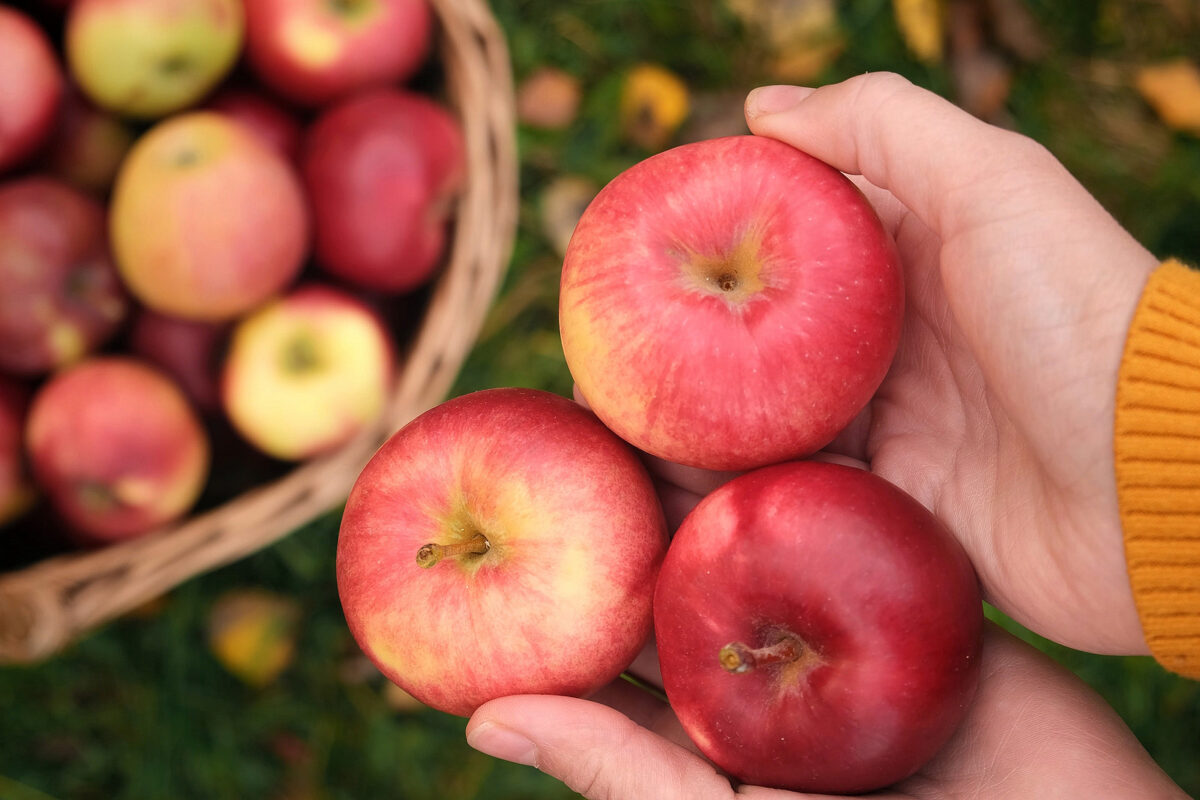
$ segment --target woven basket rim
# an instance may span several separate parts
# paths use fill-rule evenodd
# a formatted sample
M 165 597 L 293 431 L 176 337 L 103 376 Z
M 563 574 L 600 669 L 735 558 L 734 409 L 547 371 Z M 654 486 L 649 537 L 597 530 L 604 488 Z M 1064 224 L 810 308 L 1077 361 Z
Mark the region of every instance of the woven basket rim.
M 511 69 L 504 35 L 485 0 L 429 0 L 438 21 L 438 50 L 445 73 L 445 100 L 462 123 L 467 161 L 466 182 L 456 202 L 454 228 L 445 264 L 434 285 L 417 332 L 405 345 L 391 401 L 376 424 L 336 451 L 300 464 L 275 481 L 257 486 L 224 504 L 132 540 L 93 550 L 55 556 L 13 572 L 0 574 L 0 663 L 24 663 L 45 659 L 90 630 L 141 605 L 186 580 L 260 550 L 343 502 L 366 461 L 392 432 L 446 397 L 481 327 L 507 267 L 517 223 L 518 202 L 515 118 Z

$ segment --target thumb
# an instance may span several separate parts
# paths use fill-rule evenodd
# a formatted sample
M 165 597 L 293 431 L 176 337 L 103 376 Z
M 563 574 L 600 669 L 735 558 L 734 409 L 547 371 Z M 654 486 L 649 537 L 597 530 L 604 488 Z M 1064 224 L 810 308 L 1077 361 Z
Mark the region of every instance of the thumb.
M 537 767 L 591 800 L 643 800 L 650 797 L 662 800 L 703 800 L 735 797 L 729 781 L 717 773 L 714 767 L 697 755 L 641 727 L 615 709 L 590 701 L 574 698 L 541 695 L 503 697 L 484 704 L 474 714 L 465 729 L 469 746 L 498 758 Z

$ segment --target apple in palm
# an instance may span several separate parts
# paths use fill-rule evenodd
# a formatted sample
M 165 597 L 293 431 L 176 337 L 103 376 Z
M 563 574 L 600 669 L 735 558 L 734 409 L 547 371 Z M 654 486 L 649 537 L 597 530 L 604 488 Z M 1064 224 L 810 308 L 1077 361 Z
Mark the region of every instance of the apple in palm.
M 285 290 L 301 270 L 309 248 L 309 213 L 299 177 L 283 156 L 242 125 L 215 111 L 196 111 L 176 115 L 156 124 L 136 142 L 118 174 L 110 205 L 111 239 L 117 266 L 130 291 L 145 305 L 164 314 L 211 322 L 227 321 L 254 308 Z
M 84 93 L 99 106 L 129 117 L 153 119 L 190 107 L 202 100 L 232 68 L 243 46 L 245 22 L 241 0 L 75 0 L 68 9 L 65 33 L 65 47 L 69 71 Z
M 239 320 L 233 329 L 221 376 L 222 405 L 236 430 L 261 451 L 281 460 L 301 460 L 340 446 L 381 417 L 391 390 L 395 356 L 390 334 L 379 316 L 359 299 L 339 289 L 311 284 L 302 286 Z
M 247 19 L 247 51 L 250 64 L 262 83 L 284 97 L 307 106 L 325 105 L 363 89 L 406 81 L 421 66 L 430 49 L 432 34 L 432 11 L 427 0 L 245 0 Z
M 700 750 L 721 768 L 746 783 L 811 792 L 861 793 L 887 786 L 912 774 L 943 746 L 967 712 L 978 682 L 983 609 L 975 572 L 962 547 L 929 511 L 896 487 L 867 471 L 821 462 L 791 462 L 750 471 L 712 492 L 685 518 L 670 546 L 655 592 L 655 628 L 664 689 L 683 726 Z
M 197 500 L 208 478 L 210 447 L 206 433 L 180 389 L 164 374 L 137 360 L 122 356 L 93 357 L 56 375 L 34 395 L 26 427 L 26 443 L 34 476 L 56 510 L 83 542 L 98 544 L 134 538 L 184 515 Z
M 57 180 L 37 175 L 0 183 L 0 319 L 0 370 L 32 377 L 75 362 L 108 341 L 125 318 L 129 303 L 109 253 L 104 209 L 97 200 Z
M 41 145 L 54 125 L 63 88 L 63 75 L 50 40 L 34 20 L 24 13 L 0 4 L 0 172 L 4 172 L 25 160 Z
M 392 681 L 428 706 L 464 716 L 489 699 L 513 693 L 587 694 L 612 680 L 633 660 L 650 633 L 653 584 L 666 547 L 665 521 L 650 479 L 635 453 L 580 405 L 548 392 L 505 388 L 462 395 L 428 411 L 390 437 L 361 473 L 346 504 L 337 547 L 337 585 L 346 619 L 361 648 Z
M 400 89 L 381 89 L 360 94 L 324 112 L 310 128 L 302 159 L 302 172 L 313 208 L 315 260 L 329 273 L 361 287 L 388 292 L 405 292 L 427 282 L 439 264 L 445 248 L 451 205 L 465 175 L 462 133 L 456 120 L 443 107 L 426 97 Z
M 609 183 L 590 204 L 574 230 L 563 264 L 560 300 L 560 330 L 566 362 L 584 398 L 607 425 L 638 448 L 671 461 L 709 469 L 742 470 L 799 457 L 823 447 L 859 413 L 881 383 L 897 348 L 903 311 L 903 282 L 895 245 L 863 194 L 839 171 L 779 141 L 753 136 L 735 136 L 682 145 L 636 164 Z

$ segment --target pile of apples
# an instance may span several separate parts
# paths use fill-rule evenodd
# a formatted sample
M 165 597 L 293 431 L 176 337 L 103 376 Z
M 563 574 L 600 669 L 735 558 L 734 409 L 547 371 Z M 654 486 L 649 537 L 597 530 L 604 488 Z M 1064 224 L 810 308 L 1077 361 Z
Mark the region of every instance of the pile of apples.
M 453 198 L 465 177 L 465 153 L 459 122 L 435 96 L 434 9 L 424 0 L 29 0 L 21 6 L 0 2 L 0 525 L 14 519 L 40 496 L 77 543 L 95 545 L 136 537 L 189 513 L 222 465 L 212 440 L 215 426 L 234 432 L 248 453 L 281 466 L 336 449 L 382 413 L 397 369 L 397 340 L 420 311 L 419 296 L 443 261 Z
M 444 711 L 467 716 L 492 698 L 516 694 L 588 695 L 636 663 L 655 682 L 639 651 L 655 642 L 662 686 L 681 724 L 698 749 L 735 781 L 804 791 L 858 793 L 885 787 L 913 774 L 944 745 L 963 719 L 978 684 L 983 616 L 977 576 L 961 545 L 928 509 L 890 483 L 864 469 L 812 457 L 849 427 L 878 390 L 898 350 L 904 311 L 903 276 L 895 245 L 864 195 L 839 171 L 789 146 L 760 136 L 734 136 L 684 145 L 649 158 L 616 177 L 589 205 L 572 235 L 562 268 L 559 325 L 566 359 L 583 404 L 533 389 L 495 388 L 451 399 L 397 431 L 369 462 L 353 487 L 342 520 L 337 553 L 337 586 L 350 631 L 383 673 L 419 700 Z M 663 477 L 680 471 L 716 487 L 682 518 L 681 490 Z

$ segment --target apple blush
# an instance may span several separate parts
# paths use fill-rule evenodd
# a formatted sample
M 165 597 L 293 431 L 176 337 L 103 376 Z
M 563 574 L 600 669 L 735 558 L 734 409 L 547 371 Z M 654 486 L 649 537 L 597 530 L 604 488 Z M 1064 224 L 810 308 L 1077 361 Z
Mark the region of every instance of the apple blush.
M 866 471 L 822 462 L 793 462 L 757 469 L 730 481 L 705 498 L 680 525 L 661 569 L 654 600 L 654 621 L 664 689 L 679 720 L 699 749 L 720 768 L 744 783 L 801 791 L 856 794 L 882 788 L 912 775 L 942 747 L 961 722 L 973 698 L 978 680 L 983 616 L 977 577 L 967 556 L 952 534 L 923 506 L 890 483 Z
M 839 171 L 791 146 L 760 136 L 734 136 L 683 145 L 644 160 L 617 176 L 591 201 L 571 237 L 562 272 L 559 316 L 563 351 L 572 376 L 591 408 L 608 427 L 638 448 L 670 461 L 716 470 L 744 470 L 808 455 L 824 446 L 861 411 L 881 382 L 897 348 L 903 311 L 903 277 L 895 245 L 864 195 Z
M 651 481 L 637 454 L 580 405 L 548 392 L 503 387 L 456 397 L 421 415 L 392 436 L 368 463 L 351 491 L 340 528 L 336 564 L 339 594 L 348 625 L 362 649 L 388 678 L 428 706 L 465 717 L 483 703 L 498 696 L 531 693 L 583 696 L 616 678 L 645 644 L 651 633 L 653 586 L 667 546 L 666 523 Z

